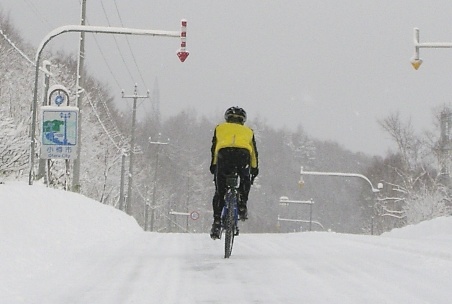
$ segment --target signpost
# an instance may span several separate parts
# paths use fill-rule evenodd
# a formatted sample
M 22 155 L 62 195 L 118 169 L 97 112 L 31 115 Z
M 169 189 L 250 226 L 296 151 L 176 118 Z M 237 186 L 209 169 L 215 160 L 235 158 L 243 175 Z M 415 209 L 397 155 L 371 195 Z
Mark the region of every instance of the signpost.
M 174 215 L 176 219 L 176 216 L 183 216 L 195 221 L 199 219 L 200 217 L 200 216 L 199 212 L 195 211 L 189 212 L 179 212 L 171 210 L 169 213 L 170 215 Z M 187 219 L 187 221 L 186 232 L 189 232 L 188 221 Z M 176 220 L 173 222 L 176 223 Z M 179 226 L 179 227 L 183 228 L 180 226 Z
M 289 200 L 289 198 L 285 196 L 281 196 L 283 197 L 280 197 L 279 205 L 281 206 L 288 207 L 290 203 L 291 204 L 300 205 L 309 205 L 310 209 L 309 216 L 309 220 L 296 219 L 290 218 L 281 218 L 278 214 L 278 222 L 281 221 L 290 222 L 309 223 L 309 231 L 312 231 L 312 223 L 319 225 L 322 229 L 324 229 L 323 225 L 320 222 L 316 221 L 312 221 L 312 209 L 314 202 L 312 199 L 303 201 L 299 200 Z
M 419 52 L 420 48 L 452 48 L 452 43 L 446 42 L 427 42 L 421 43 L 420 41 L 419 34 L 419 30 L 418 28 L 414 28 L 414 41 L 415 51 L 414 55 L 411 60 L 411 63 L 415 70 L 418 70 L 423 61 L 420 57 Z
M 68 160 L 77 158 L 78 132 L 79 107 L 69 107 L 69 94 L 67 89 L 62 85 L 55 85 L 49 88 L 47 99 L 47 106 L 41 106 L 41 142 L 40 159 L 64 159 Z

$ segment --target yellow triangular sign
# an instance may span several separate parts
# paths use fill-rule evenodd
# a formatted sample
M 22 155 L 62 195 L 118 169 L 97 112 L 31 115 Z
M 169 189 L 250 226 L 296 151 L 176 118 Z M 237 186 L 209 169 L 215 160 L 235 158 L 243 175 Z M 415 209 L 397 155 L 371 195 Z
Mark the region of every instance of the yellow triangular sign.
M 412 58 L 411 63 L 415 70 L 419 70 L 418 69 L 422 63 L 422 60 L 420 59 L 413 59 Z

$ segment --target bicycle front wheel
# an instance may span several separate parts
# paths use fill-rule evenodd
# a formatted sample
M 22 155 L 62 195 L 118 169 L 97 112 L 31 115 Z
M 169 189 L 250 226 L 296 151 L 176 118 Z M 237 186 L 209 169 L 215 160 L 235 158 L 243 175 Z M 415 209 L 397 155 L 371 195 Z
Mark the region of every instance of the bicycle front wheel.
M 234 205 L 234 201 L 236 198 L 231 192 L 231 194 L 226 202 L 228 205 L 227 213 L 225 219 L 225 253 L 224 258 L 229 258 L 232 252 L 233 242 L 234 242 L 235 228 Z

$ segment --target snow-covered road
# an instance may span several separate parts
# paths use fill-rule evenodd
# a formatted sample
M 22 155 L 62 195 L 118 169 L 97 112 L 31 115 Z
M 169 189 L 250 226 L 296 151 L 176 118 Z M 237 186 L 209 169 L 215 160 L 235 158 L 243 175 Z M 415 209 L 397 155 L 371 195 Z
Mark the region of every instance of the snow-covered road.
M 452 296 L 452 218 L 442 218 L 397 230 L 382 236 L 349 235 L 323 232 L 284 234 L 243 234 L 237 237 L 231 259 L 223 259 L 223 241 L 211 241 L 208 234 L 166 234 L 142 232 L 130 218 L 113 209 L 75 194 L 22 184 L 0 185 L 0 236 L 3 244 L 0 253 L 0 303 L 182 303 L 398 303 L 450 303 Z

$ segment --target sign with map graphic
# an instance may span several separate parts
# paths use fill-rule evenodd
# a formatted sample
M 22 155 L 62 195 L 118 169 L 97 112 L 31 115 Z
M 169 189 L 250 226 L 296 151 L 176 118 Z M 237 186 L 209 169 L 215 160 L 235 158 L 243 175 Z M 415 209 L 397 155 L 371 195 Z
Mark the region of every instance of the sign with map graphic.
M 78 129 L 78 125 L 79 109 L 76 107 L 71 107 L 67 106 L 63 107 L 47 106 L 41 107 L 42 113 L 41 136 L 41 159 L 77 159 Z

